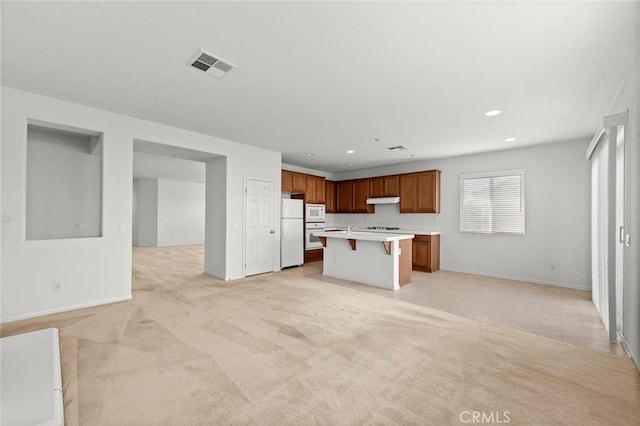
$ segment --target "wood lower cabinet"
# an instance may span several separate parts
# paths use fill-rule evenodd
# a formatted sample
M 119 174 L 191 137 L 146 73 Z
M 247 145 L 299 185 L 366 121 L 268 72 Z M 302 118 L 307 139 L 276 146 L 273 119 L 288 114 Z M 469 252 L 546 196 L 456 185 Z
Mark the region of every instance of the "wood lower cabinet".
M 353 210 L 353 181 L 341 181 L 336 183 L 336 213 L 351 213 Z
M 305 263 L 313 262 L 323 260 L 323 249 L 315 249 L 311 250 L 305 250 Z
M 440 235 L 415 235 L 415 237 L 412 241 L 412 269 L 414 270 L 426 272 L 433 272 L 439 270 L 440 258 Z
M 325 185 L 325 213 L 336 213 L 336 182 L 326 180 Z

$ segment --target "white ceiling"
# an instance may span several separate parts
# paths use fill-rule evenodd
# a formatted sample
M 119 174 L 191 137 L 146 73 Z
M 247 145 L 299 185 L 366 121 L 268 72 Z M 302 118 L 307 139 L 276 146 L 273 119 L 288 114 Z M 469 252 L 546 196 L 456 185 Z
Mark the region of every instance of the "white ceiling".
M 282 152 L 285 163 L 332 172 L 588 137 L 592 135 L 638 57 L 638 3 L 602 1 L 538 2 L 269 2 L 2 2 L 2 84 Z M 201 47 L 239 66 L 220 81 L 185 65 Z M 385 147 L 404 144 L 409 150 L 392 154 Z M 490 119 L 483 114 L 494 108 L 504 112 Z M 517 137 L 517 142 L 505 143 L 507 137 Z

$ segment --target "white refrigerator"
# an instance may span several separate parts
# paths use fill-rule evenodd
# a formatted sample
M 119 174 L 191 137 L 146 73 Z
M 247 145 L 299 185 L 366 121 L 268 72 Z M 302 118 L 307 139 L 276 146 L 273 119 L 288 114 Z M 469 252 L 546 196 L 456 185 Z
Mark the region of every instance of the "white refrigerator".
M 282 199 L 281 216 L 281 268 L 300 265 L 304 264 L 304 234 L 303 211 L 303 200 L 289 199 Z

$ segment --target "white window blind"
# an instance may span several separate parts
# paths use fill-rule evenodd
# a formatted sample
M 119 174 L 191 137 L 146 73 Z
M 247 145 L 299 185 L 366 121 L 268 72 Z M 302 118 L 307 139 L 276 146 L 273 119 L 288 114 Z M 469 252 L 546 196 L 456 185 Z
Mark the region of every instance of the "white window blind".
M 520 235 L 525 235 L 525 169 L 520 169 L 495 172 L 466 174 L 460 174 L 460 232 L 513 234 Z

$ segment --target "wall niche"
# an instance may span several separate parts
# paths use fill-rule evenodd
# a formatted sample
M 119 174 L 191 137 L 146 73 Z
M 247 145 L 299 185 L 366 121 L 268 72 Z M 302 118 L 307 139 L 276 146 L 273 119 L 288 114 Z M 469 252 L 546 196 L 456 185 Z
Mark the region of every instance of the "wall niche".
M 102 133 L 47 123 L 29 123 L 27 127 L 26 225 L 26 240 L 41 240 L 98 237 L 102 237 L 102 198 L 103 140 Z

